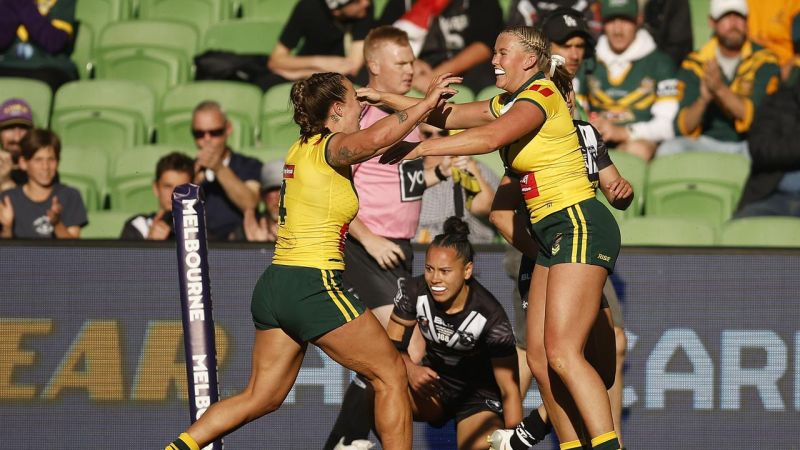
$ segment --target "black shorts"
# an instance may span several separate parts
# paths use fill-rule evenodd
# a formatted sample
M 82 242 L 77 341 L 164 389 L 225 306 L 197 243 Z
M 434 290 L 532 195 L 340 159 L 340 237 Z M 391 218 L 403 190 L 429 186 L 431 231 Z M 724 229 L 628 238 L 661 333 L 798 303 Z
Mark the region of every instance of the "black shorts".
M 389 239 L 400 246 L 406 259 L 393 269 L 385 270 L 381 268 L 375 259 L 371 257 L 362 244 L 349 235 L 345 247 L 344 257 L 345 261 L 345 269 L 343 273 L 343 280 L 345 288 L 355 294 L 368 308 L 372 309 L 382 306 L 393 305 L 395 297 L 399 291 L 404 290 L 405 281 L 411 278 L 413 257 L 413 250 L 409 240 L 395 239 Z
M 439 372 L 439 383 L 442 389 L 440 397 L 443 405 L 443 415 L 438 421 L 428 423 L 432 426 L 439 428 L 445 425 L 449 420 L 454 419 L 456 423 L 482 411 L 490 411 L 503 418 L 503 410 L 499 386 L 476 386 L 466 383 L 462 380 Z M 422 365 L 430 367 L 425 358 Z

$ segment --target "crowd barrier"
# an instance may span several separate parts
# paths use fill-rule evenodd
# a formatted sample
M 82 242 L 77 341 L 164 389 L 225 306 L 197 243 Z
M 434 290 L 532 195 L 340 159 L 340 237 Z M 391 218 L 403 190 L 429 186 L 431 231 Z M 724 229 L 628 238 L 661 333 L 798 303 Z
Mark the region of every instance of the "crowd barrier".
M 175 247 L 164 244 L 4 242 L 0 248 L 0 449 L 161 448 L 189 424 Z M 629 342 L 625 384 L 624 439 L 628 448 L 650 450 L 684 448 L 785 448 L 796 440 L 800 416 L 800 251 L 699 249 L 624 249 L 612 278 L 622 300 Z M 246 426 L 224 439 L 227 449 L 320 449 L 333 422 L 350 375 L 311 345 L 296 385 L 279 411 Z M 221 396 L 237 393 L 248 381 L 253 330 L 249 309 L 252 286 L 273 255 L 271 249 L 247 245 L 212 245 L 209 254 Z M 511 315 L 512 280 L 503 272 L 503 247 L 481 247 L 476 263 L 476 276 L 503 301 Z M 437 431 L 418 423 L 415 427 L 415 449 L 455 447 L 452 426 Z M 414 273 L 421 273 L 424 252 L 417 248 Z M 539 397 L 534 390 L 526 398 L 526 408 L 536 406 Z

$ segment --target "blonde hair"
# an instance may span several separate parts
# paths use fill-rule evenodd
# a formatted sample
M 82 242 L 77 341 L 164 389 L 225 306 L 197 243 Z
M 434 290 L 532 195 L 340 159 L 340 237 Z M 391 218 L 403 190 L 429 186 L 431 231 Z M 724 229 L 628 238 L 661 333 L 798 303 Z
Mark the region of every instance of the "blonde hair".
M 554 83 L 565 99 L 569 98 L 572 91 L 572 77 L 563 65 L 557 65 L 551 69 L 552 59 L 550 42 L 544 34 L 538 29 L 526 26 L 512 26 L 503 30 L 500 34 L 509 34 L 515 37 L 526 52 L 536 55 L 536 67 L 546 75 Z
M 410 46 L 408 35 L 405 31 L 390 25 L 384 25 L 373 29 L 368 33 L 364 41 L 364 54 L 365 60 L 371 60 L 373 53 L 377 51 L 378 47 L 386 43 L 392 43 L 401 46 Z

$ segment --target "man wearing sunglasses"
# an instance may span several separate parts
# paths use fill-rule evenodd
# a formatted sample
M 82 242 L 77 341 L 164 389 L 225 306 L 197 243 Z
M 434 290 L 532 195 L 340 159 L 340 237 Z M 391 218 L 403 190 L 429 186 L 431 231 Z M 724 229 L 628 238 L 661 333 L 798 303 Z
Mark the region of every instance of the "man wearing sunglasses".
M 197 149 L 195 164 L 195 183 L 202 185 L 206 197 L 207 231 L 209 240 L 234 240 L 243 239 L 243 211 L 257 207 L 259 201 L 261 162 L 256 159 L 237 154 L 227 145 L 227 140 L 232 131 L 232 127 L 220 105 L 212 101 L 203 101 L 194 109 L 191 130 Z

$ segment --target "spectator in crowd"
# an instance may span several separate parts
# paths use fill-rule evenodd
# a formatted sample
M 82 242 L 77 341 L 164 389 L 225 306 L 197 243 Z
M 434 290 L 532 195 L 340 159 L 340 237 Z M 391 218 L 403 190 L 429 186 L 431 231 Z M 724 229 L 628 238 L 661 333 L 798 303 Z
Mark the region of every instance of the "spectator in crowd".
M 470 1 L 466 0 L 418 0 L 411 2 L 404 0 L 389 0 L 384 10 L 380 22 L 386 24 L 394 23 L 407 31 L 414 32 L 406 26 L 411 22 L 417 25 L 411 28 L 423 27 L 420 50 L 416 54 L 418 60 L 415 64 L 414 88 L 423 92 L 434 77 L 443 73 L 451 73 L 462 76 L 464 80 L 463 84 L 475 92 L 494 84 L 493 71 L 490 60 L 492 56 L 494 40 L 503 27 L 503 12 L 497 0 Z M 431 11 L 439 13 L 430 15 Z M 425 11 L 421 16 L 420 10 Z
M 232 125 L 219 104 L 213 101 L 203 101 L 194 109 L 191 130 L 197 149 L 195 168 L 195 183 L 201 185 L 206 195 L 207 231 L 209 240 L 236 240 L 245 238 L 242 227 L 243 212 L 248 209 L 254 209 L 258 206 L 262 163 L 256 159 L 235 153 L 226 143 L 232 131 Z
M 0 235 L 4 238 L 46 239 L 79 239 L 81 227 L 87 225 L 87 214 L 79 192 L 72 188 L 55 182 L 61 148 L 58 136 L 49 130 L 33 129 L 25 135 L 20 144 L 21 150 L 20 167 L 27 172 L 28 180 L 25 184 L 4 192 L 0 196 Z
M 747 36 L 747 5 L 745 0 L 712 0 L 710 6 L 710 23 L 715 36 L 698 51 L 694 52 L 683 62 L 678 74 L 680 99 L 680 110 L 675 121 L 676 133 L 681 137 L 662 143 L 658 150 L 658 156 L 690 151 L 714 151 L 747 155 L 747 136 L 753 120 L 754 112 L 763 98 L 777 89 L 780 82 L 780 73 L 776 58 L 772 52 L 749 40 Z
M 800 127 L 800 66 L 795 66 L 788 77 L 790 81 L 764 100 L 757 110 L 748 140 L 748 147 L 752 162 L 751 172 L 744 189 L 736 217 L 775 215 L 800 217 L 800 142 L 797 138 L 797 131 Z M 795 20 L 794 40 L 800 43 L 800 14 Z M 800 45 L 794 48 L 796 58 L 800 56 Z
M 10 154 L 11 158 L 11 169 L 9 175 L 11 179 L 16 185 L 23 185 L 27 180 L 25 171 L 19 168 L 19 160 L 21 152 L 20 142 L 23 138 L 33 126 L 32 113 L 30 105 L 22 99 L 14 98 L 10 98 L 0 105 L 0 148 Z
M 675 136 L 671 125 L 678 108 L 674 65 L 666 54 L 657 49 L 655 41 L 647 31 L 639 27 L 637 0 L 601 0 L 601 13 L 604 33 L 598 40 L 596 52 L 598 62 L 593 71 L 585 70 L 580 75 L 581 95 L 587 96 L 591 110 L 590 121 L 610 147 L 633 154 L 645 160 L 651 159 L 659 142 Z
M 407 161 L 397 165 L 380 164 L 376 158 L 352 166 L 353 181 L 359 196 L 359 209 L 356 218 L 351 222 L 345 247 L 345 269 L 343 279 L 346 288 L 352 289 L 386 328 L 396 295 L 404 291 L 406 282 L 411 279 L 413 252 L 410 241 L 415 235 L 419 221 L 423 195 L 427 188 L 450 176 L 449 158 L 438 165 L 425 168 L 422 159 Z M 407 93 L 412 86 L 414 56 L 407 34 L 398 28 L 387 25 L 372 29 L 365 40 L 364 55 L 369 73 L 369 87 L 402 95 Z M 370 408 L 364 383 L 353 381 L 345 394 L 339 416 L 324 447 L 331 450 L 343 437 L 346 444 L 366 439 L 370 431 L 369 420 L 366 427 L 352 427 L 363 422 L 354 416 L 364 415 Z M 360 125 L 363 130 L 392 113 L 376 106 L 366 105 L 361 114 Z M 404 140 L 408 142 L 420 142 L 419 130 L 415 128 Z M 421 358 L 423 350 L 414 344 L 410 353 Z
M 16 187 L 16 184 L 10 175 L 14 167 L 12 154 L 4 150 L 0 149 L 0 192 Z
M 545 18 L 558 9 L 567 8 L 574 10 L 583 17 L 592 38 L 600 34 L 602 30 L 602 23 L 599 16 L 599 6 L 596 0 L 512 0 L 508 12 L 507 26 L 541 26 Z
M 447 218 L 453 216 L 461 218 L 467 223 L 471 231 L 469 237 L 471 243 L 489 243 L 494 242 L 496 234 L 488 219 L 495 192 L 501 178 L 488 166 L 471 157 L 453 157 L 452 167 L 468 177 L 465 181 L 456 182 L 454 178 L 445 179 L 443 176 L 442 182 L 426 190 L 423 195 L 419 224 L 414 239 L 418 243 L 430 243 L 434 237 L 443 232 L 442 226 Z M 421 141 L 449 136 L 449 132 L 423 122 L 420 127 Z M 428 167 L 433 167 L 444 162 L 449 157 L 435 156 L 427 156 L 424 163 Z
M 184 153 L 172 152 L 159 159 L 156 166 L 156 175 L 153 184 L 153 192 L 158 201 L 159 209 L 149 214 L 139 214 L 131 218 L 125 223 L 121 233 L 120 240 L 161 240 L 174 239 L 174 234 L 172 214 L 172 195 L 175 187 L 192 182 L 194 175 L 194 161 Z
M 245 210 L 243 223 L 245 235 L 247 241 L 276 242 L 280 216 L 281 189 L 283 177 L 284 163 L 282 159 L 270 161 L 264 164 L 261 171 L 261 188 L 260 201 L 264 206 L 264 213 L 259 215 L 257 211 L 252 209 Z
M 795 53 L 792 47 L 798 38 L 795 32 L 793 41 L 793 25 L 797 26 L 793 19 L 800 13 L 800 0 L 748 0 L 748 13 L 747 22 L 748 36 L 755 42 L 772 51 L 776 56 L 782 72 L 782 77 L 785 81 L 792 69 Z
M 374 26 L 373 11 L 370 0 L 300 0 L 295 7 L 284 28 L 278 42 L 273 49 L 268 61 L 268 68 L 280 77 L 275 84 L 282 81 L 303 79 L 317 72 L 336 72 L 351 76 L 358 74 L 363 65 L 363 44 L 368 31 Z M 297 48 L 302 41 L 302 47 Z
M 681 63 L 693 49 L 693 31 L 691 26 L 676 26 L 676 24 L 691 24 L 691 18 L 689 0 L 646 0 L 644 8 L 644 25 L 654 39 L 659 49 L 668 54 L 673 61 L 675 67 L 679 67 Z
M 77 70 L 70 58 L 76 27 L 75 12 L 76 0 L 47 1 L 43 0 L 2 0 L 0 4 L 0 76 L 31 78 L 41 80 L 48 84 L 54 92 L 64 83 L 78 78 Z

